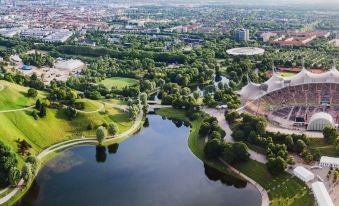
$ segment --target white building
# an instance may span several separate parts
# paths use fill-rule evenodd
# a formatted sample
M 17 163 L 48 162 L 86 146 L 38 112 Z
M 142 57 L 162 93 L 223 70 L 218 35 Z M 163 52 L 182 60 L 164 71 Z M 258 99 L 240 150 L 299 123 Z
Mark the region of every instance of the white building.
M 313 192 L 318 206 L 334 206 L 334 205 L 325 186 L 322 182 L 315 182 L 313 183 L 312 184 L 312 190 Z
M 320 160 L 320 166 L 328 167 L 339 168 L 339 158 L 330 157 L 324 156 L 322 156 Z
M 249 41 L 250 37 L 249 36 L 249 30 L 247 29 L 238 29 L 240 30 L 236 30 L 234 36 L 235 34 L 235 39 L 238 41 Z
M 295 176 L 302 180 L 302 181 L 307 182 L 308 182 L 314 179 L 315 177 L 315 176 L 312 172 L 301 166 L 296 167 L 293 171 Z
M 311 118 L 307 127 L 307 130 L 314 131 L 323 131 L 323 129 L 327 126 L 335 127 L 335 122 L 333 118 L 330 114 L 323 112 L 317 112 L 319 113 L 315 113 Z

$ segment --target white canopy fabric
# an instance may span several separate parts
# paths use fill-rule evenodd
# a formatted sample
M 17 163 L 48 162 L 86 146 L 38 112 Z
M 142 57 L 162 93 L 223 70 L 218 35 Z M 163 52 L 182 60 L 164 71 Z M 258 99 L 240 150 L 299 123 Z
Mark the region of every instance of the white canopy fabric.
M 305 182 L 308 182 L 314 179 L 315 177 L 315 175 L 311 172 L 305 168 L 301 166 L 297 166 L 299 167 L 296 167 L 293 171 L 295 175 L 296 176 L 300 179 Z
M 257 84 L 250 81 L 247 85 L 237 92 L 241 97 L 241 99 L 246 101 L 251 100 L 255 100 L 267 94 L 280 89 L 290 86 L 294 86 L 306 84 L 323 83 L 330 83 L 339 84 L 339 71 L 334 67 L 326 72 L 320 74 L 316 74 L 311 72 L 304 68 L 297 74 L 293 76 L 288 77 L 284 77 L 280 76 L 274 71 L 271 78 L 265 82 L 261 84 Z
M 330 126 L 335 127 L 335 123 L 333 118 L 330 114 L 323 112 L 319 112 L 315 114 L 311 117 L 311 118 L 307 127 L 307 130 L 314 131 L 322 131 L 326 126 Z
M 322 182 L 315 182 L 313 183 L 312 184 L 312 190 L 314 194 L 318 206 L 334 206 L 334 205 L 325 186 Z

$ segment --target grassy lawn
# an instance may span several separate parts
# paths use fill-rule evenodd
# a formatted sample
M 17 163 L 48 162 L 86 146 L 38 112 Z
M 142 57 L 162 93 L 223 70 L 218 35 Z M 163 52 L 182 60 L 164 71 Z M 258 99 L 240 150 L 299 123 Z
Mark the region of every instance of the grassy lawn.
M 296 74 L 297 73 L 287 72 L 279 72 L 279 75 L 285 77 L 295 76 Z
M 116 77 L 112 77 L 114 78 L 109 78 L 102 81 L 100 83 L 104 85 L 106 88 L 111 89 L 113 87 L 118 88 L 116 89 L 121 89 L 127 86 L 132 86 L 138 84 L 139 81 L 135 79 L 130 78 Z
M 267 190 L 269 197 L 271 202 L 270 205 L 275 206 L 301 206 L 299 205 L 308 206 L 314 206 L 314 200 L 313 196 L 310 191 L 304 183 L 295 177 L 293 177 L 287 173 L 274 177 L 269 173 L 264 164 L 252 160 L 248 161 L 248 162 L 236 165 L 235 166 L 237 169 L 255 181 Z
M 133 125 L 133 121 L 130 121 L 126 113 L 118 109 L 111 108 L 103 112 L 87 114 L 79 113 L 75 119 L 71 121 L 68 120 L 65 115 L 63 110 L 48 109 L 46 117 L 35 120 L 30 114 L 31 111 L 24 111 L 12 113 L 6 113 L 0 114 L 0 136 L 2 140 L 12 147 L 16 152 L 17 148 L 15 141 L 17 138 L 24 139 L 33 146 L 31 153 L 36 154 L 45 148 L 55 143 L 74 138 L 78 138 L 82 136 L 95 136 L 95 129 L 88 131 L 87 127 L 90 123 L 94 125 L 100 125 L 105 122 L 107 123 L 114 122 L 118 125 L 119 131 L 121 133 L 125 131 Z
M 0 110 L 20 109 L 21 108 L 33 105 L 36 101 L 36 99 L 34 98 L 27 97 L 26 94 L 28 90 L 28 88 L 12 83 L 6 81 L 0 80 L 0 89 L 2 89 L 0 92 Z M 38 96 L 39 98 L 43 97 L 43 94 L 40 92 Z
M 93 100 L 87 99 L 80 99 L 76 101 L 79 102 L 84 102 L 84 106 L 85 106 L 83 111 L 89 112 L 91 111 L 95 111 L 101 108 L 101 104 L 98 102 Z
M 334 145 L 326 142 L 325 139 L 321 138 L 310 138 L 310 145 L 312 148 L 316 148 L 320 150 L 321 154 L 325 156 L 339 157 L 339 151 L 337 151 Z

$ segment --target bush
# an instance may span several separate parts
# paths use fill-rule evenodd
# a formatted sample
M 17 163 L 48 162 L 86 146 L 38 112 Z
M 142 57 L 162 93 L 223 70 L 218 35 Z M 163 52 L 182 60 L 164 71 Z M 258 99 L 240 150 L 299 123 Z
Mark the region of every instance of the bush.
M 37 97 L 38 93 L 36 89 L 32 88 L 31 88 L 29 89 L 28 90 L 27 95 L 30 97 L 34 98 Z

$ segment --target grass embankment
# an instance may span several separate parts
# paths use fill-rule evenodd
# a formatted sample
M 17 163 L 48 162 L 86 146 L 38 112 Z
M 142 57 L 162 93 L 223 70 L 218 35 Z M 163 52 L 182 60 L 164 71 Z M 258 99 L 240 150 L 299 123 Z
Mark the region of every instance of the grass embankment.
M 107 88 L 110 89 L 113 87 L 119 89 L 121 89 L 127 86 L 132 86 L 138 84 L 139 82 L 138 80 L 130 78 L 118 77 L 113 77 L 104 80 L 99 83 L 102 84 Z
M 88 112 L 95 111 L 100 109 L 102 106 L 103 105 L 99 102 L 93 100 L 87 99 L 80 99 L 75 102 L 83 102 L 84 104 L 84 109 L 81 111 Z
M 326 142 L 324 138 L 310 138 L 310 144 L 311 148 L 319 149 L 319 152 L 320 150 L 322 156 L 328 156 L 335 157 L 339 157 L 339 151 L 335 148 L 334 144 L 329 144 L 331 143 Z
M 277 177 L 273 177 L 268 171 L 265 165 L 253 160 L 241 164 L 235 165 L 237 169 L 261 185 L 268 193 L 271 202 L 270 205 L 275 206 L 314 206 L 314 200 L 312 195 L 306 185 L 298 179 L 286 173 Z M 204 156 L 203 150 L 205 143 L 204 138 L 200 138 L 198 132 L 204 118 L 202 117 L 194 121 L 190 121 L 183 111 L 166 108 L 155 111 L 159 115 L 191 122 L 192 128 L 188 141 L 189 148 L 199 159 L 225 173 L 229 174 L 229 169 L 223 164 L 219 162 L 206 160 Z
M 55 110 L 57 109 L 47 109 L 47 113 L 46 117 L 35 120 L 31 114 L 34 109 L 5 113 L 0 113 L 0 134 L 1 140 L 11 147 L 16 152 L 18 148 L 16 141 L 18 139 L 25 139 L 32 147 L 29 153 L 37 154 L 47 147 L 56 143 L 71 139 L 78 138 L 82 136 L 95 136 L 95 126 L 105 123 L 115 122 L 117 125 L 120 133 L 124 132 L 130 128 L 134 122 L 129 120 L 127 112 L 107 106 L 102 111 L 93 113 L 78 113 L 76 118 L 70 122 L 65 114 L 65 109 Z M 36 99 L 27 97 L 26 94 L 29 88 L 0 80 L 0 84 L 6 87 L 0 91 L 0 110 L 17 109 L 29 106 L 35 103 Z M 100 103 L 90 100 L 81 100 L 85 102 L 85 110 L 92 111 L 100 108 Z M 22 164 L 22 157 L 18 155 L 20 164 Z M 87 129 L 90 124 L 94 126 L 91 130 Z M 39 97 L 44 98 L 43 93 L 39 93 Z
M 228 169 L 228 167 L 223 164 L 219 161 L 214 161 L 205 159 L 204 151 L 205 139 L 200 137 L 198 132 L 200 127 L 203 122 L 204 118 L 208 115 L 204 113 L 201 113 L 200 117 L 196 120 L 192 121 L 186 116 L 184 111 L 170 108 L 161 108 L 163 109 L 156 110 L 156 114 L 169 118 L 171 118 L 181 120 L 186 122 L 190 122 L 190 123 L 192 127 L 188 140 L 188 145 L 193 154 L 205 163 L 210 166 L 228 175 L 231 175 L 240 178 L 239 176 Z
M 6 81 L 0 80 L 0 111 L 18 109 L 30 106 L 34 104 L 36 100 L 36 98 L 31 98 L 26 95 L 27 94 L 28 88 L 12 83 Z M 44 96 L 42 92 L 39 92 L 39 94 L 37 98 L 41 98 Z

